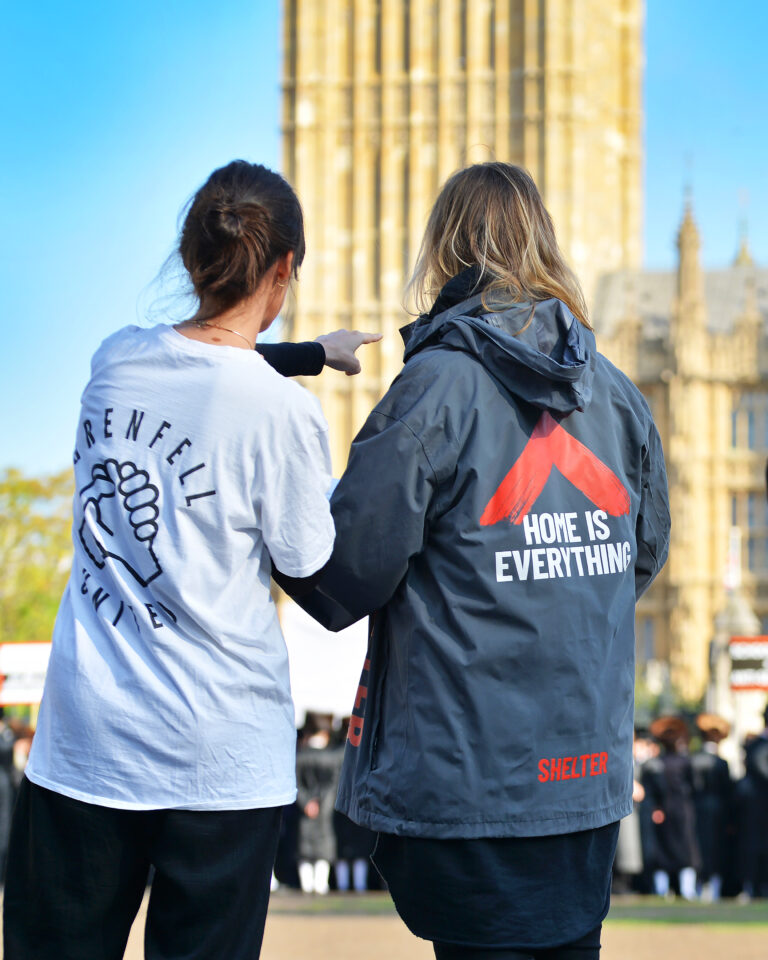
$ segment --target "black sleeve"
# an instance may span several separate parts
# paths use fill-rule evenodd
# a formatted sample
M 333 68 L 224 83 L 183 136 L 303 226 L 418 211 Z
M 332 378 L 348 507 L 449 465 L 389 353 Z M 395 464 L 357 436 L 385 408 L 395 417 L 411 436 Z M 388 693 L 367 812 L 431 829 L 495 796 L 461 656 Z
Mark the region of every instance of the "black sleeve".
M 294 597 L 302 608 L 329 630 L 336 632 L 379 609 L 389 600 L 406 573 L 411 559 L 423 550 L 427 514 L 437 483 L 437 476 L 421 442 L 405 422 L 374 410 L 353 442 L 347 467 L 331 499 L 336 536 L 333 552 L 314 590 Z
M 313 376 L 321 374 L 325 361 L 325 351 L 321 343 L 310 341 L 299 343 L 287 343 L 265 344 L 257 343 L 255 348 L 276 371 L 285 377 L 302 376 Z
M 669 547 L 670 531 L 670 518 L 667 479 L 661 443 L 656 427 L 651 422 L 648 440 L 643 452 L 641 501 L 637 521 L 636 535 L 637 539 L 637 557 L 635 569 L 636 598 L 640 597 L 648 588 L 666 561 Z
M 276 583 L 291 597 L 296 598 L 309 594 L 314 588 L 320 580 L 328 565 L 327 563 L 318 570 L 306 577 L 294 578 L 281 573 L 272 562 L 272 569 L 271 574 Z

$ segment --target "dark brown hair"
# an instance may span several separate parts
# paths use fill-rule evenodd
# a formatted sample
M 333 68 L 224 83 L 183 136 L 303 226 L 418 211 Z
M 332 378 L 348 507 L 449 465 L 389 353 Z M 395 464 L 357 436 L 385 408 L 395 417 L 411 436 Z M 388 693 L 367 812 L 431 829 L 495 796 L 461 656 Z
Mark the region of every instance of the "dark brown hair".
M 189 203 L 179 240 L 179 253 L 200 303 L 195 319 L 210 318 L 230 308 L 255 292 L 265 274 L 278 258 L 290 252 L 294 253 L 292 272 L 296 278 L 305 250 L 302 210 L 296 194 L 283 177 L 261 165 L 237 159 L 213 172 Z

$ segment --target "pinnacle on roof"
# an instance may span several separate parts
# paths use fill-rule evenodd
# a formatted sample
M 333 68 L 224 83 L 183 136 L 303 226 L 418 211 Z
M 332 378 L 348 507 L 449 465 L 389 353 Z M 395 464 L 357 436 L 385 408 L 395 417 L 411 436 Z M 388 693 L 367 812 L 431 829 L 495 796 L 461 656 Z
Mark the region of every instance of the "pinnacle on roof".
M 686 196 L 683 216 L 678 233 L 678 249 L 682 252 L 684 247 L 691 249 L 698 249 L 699 245 L 699 233 L 697 225 L 693 215 L 693 207 L 690 193 L 686 190 Z
M 739 249 L 733 263 L 734 266 L 751 267 L 754 263 L 749 246 L 748 233 L 746 220 L 742 220 L 740 235 L 741 233 Z

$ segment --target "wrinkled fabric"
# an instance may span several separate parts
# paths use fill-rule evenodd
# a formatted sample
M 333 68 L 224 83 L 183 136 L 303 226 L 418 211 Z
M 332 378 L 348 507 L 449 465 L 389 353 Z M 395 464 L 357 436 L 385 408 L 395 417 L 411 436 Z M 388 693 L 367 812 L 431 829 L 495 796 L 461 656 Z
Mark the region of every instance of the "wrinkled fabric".
M 370 614 L 370 645 L 354 707 L 337 807 L 358 823 L 386 833 L 437 838 L 549 835 L 601 827 L 631 812 L 635 603 L 666 560 L 669 532 L 667 488 L 661 444 L 647 404 L 633 383 L 596 351 L 594 337 L 558 299 L 488 310 L 478 292 L 456 303 L 468 291 L 465 276 L 445 287 L 434 311 L 406 329 L 405 366 L 354 441 L 347 468 L 331 500 L 337 535 L 333 556 L 314 593 L 299 602 L 334 631 Z
M 150 329 L 127 327 L 108 338 L 94 355 L 76 432 L 72 572 L 59 609 L 42 702 L 26 776 L 39 786 L 87 803 L 131 810 L 171 808 L 218 810 L 281 806 L 295 799 L 295 713 L 291 698 L 288 656 L 269 586 L 272 563 L 290 578 L 308 577 L 330 557 L 334 534 L 326 493 L 331 477 L 326 423 L 316 399 L 297 384 L 283 378 L 255 352 L 192 340 L 162 323 Z

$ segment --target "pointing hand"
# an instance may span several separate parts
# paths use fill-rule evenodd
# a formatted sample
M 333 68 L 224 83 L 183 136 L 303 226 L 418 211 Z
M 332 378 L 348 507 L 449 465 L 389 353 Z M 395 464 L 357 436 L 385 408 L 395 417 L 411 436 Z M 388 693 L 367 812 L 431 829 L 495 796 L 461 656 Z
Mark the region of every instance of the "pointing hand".
M 326 356 L 325 365 L 337 370 L 345 372 L 348 377 L 360 373 L 361 365 L 355 353 L 361 345 L 377 342 L 382 338 L 382 334 L 360 332 L 341 329 L 331 333 L 322 335 L 316 338 L 316 342 L 322 343 Z

